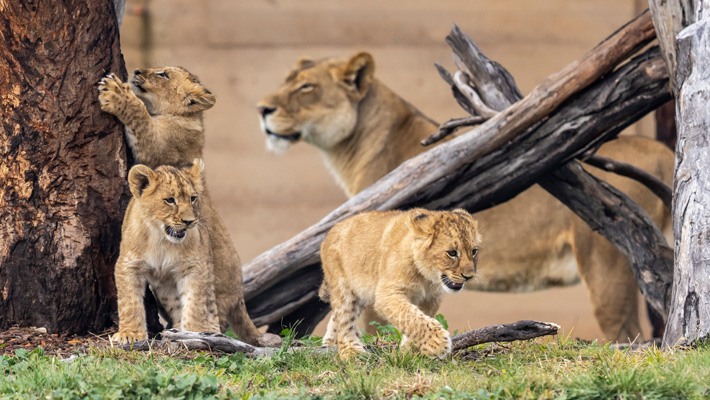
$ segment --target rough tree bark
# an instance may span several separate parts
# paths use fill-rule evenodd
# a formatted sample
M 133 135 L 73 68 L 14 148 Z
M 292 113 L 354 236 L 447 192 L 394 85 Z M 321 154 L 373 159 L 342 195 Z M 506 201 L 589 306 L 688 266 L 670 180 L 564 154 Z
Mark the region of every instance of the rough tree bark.
M 111 325 L 111 315 L 116 303 L 113 269 L 118 250 L 123 210 L 128 199 L 125 180 L 127 168 L 122 127 L 115 119 L 100 111 L 94 84 L 109 71 L 125 74 L 113 0 L 89 1 L 63 0 L 54 2 L 0 1 L 0 222 L 0 330 L 14 324 L 42 326 L 53 332 L 82 332 L 101 329 Z
M 710 240 L 710 180 L 708 158 L 710 151 L 710 114 L 707 100 L 710 96 L 710 83 L 707 78 L 710 71 L 710 15 L 706 14 L 682 31 L 677 38 L 676 82 L 678 86 L 676 117 L 678 129 L 674 183 L 673 225 L 675 242 L 675 266 L 671 310 L 663 342 L 665 347 L 680 344 L 690 344 L 710 338 Z M 704 1 L 700 9 L 710 7 L 710 2 Z

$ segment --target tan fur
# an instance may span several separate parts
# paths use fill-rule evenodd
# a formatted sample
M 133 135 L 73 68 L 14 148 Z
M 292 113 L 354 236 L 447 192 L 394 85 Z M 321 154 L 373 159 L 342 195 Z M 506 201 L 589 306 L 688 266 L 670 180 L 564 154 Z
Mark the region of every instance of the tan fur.
M 333 313 L 323 340 L 324 345 L 338 345 L 340 355 L 345 358 L 364 351 L 356 321 L 363 307 L 372 306 L 381 316 L 395 325 L 404 336 L 402 346 L 412 343 L 425 355 L 442 356 L 451 352 L 451 342 L 448 332 L 434 318 L 444 292 L 458 292 L 475 274 L 481 237 L 475 220 L 464 209 L 447 212 L 414 209 L 406 212 L 396 211 L 363 213 L 340 222 L 331 229 L 321 246 L 321 255 L 325 280 L 319 293 L 322 299 L 330 301 Z
M 437 125 L 375 78 L 373 58 L 367 53 L 359 53 L 347 60 L 301 60 L 282 86 L 258 104 L 263 128 L 271 149 L 283 150 L 296 141 L 276 136 L 300 133 L 300 139 L 319 148 L 336 180 L 349 196 L 356 194 L 408 159 L 426 150 L 418 142 L 436 131 Z M 466 288 L 477 290 L 512 292 L 523 292 L 576 284 L 582 278 L 587 285 L 595 315 L 606 339 L 624 341 L 636 338 L 640 332 L 637 298 L 638 288 L 627 261 L 609 242 L 589 229 L 580 219 L 537 185 L 505 203 L 476 214 L 486 238 L 486 250 L 478 272 L 478 279 Z M 671 183 L 673 168 L 673 153 L 660 143 L 644 138 L 622 137 L 602 146 L 598 154 L 630 163 L 655 174 L 667 183 Z M 669 212 L 653 194 L 635 181 L 589 168 L 595 174 L 625 192 L 642 206 L 662 229 L 669 229 Z
M 99 87 L 99 98 L 102 110 L 114 114 L 125 124 L 127 140 L 137 161 L 153 169 L 161 165 L 183 166 L 190 163 L 193 159 L 202 155 L 204 140 L 202 112 L 212 107 L 216 101 L 215 96 L 202 86 L 197 77 L 180 67 L 165 67 L 165 68 L 136 70 L 131 84 L 123 83 L 112 74 L 101 80 Z M 249 318 L 244 301 L 241 262 L 231 240 L 227 229 L 213 206 L 206 186 L 201 196 L 203 220 L 208 238 L 207 246 L 211 260 L 212 273 L 208 278 L 212 280 L 217 304 L 221 331 L 226 331 L 229 326 L 243 340 L 254 345 L 280 346 L 282 341 L 277 335 L 260 333 Z

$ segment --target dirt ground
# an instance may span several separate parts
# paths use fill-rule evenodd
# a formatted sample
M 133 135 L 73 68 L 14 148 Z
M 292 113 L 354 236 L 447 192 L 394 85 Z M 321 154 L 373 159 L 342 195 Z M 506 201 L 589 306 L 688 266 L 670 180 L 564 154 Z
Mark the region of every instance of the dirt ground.
M 376 76 L 438 122 L 464 115 L 433 67 L 435 61 L 453 69 L 450 52 L 443 39 L 454 22 L 475 40 L 487 55 L 508 68 L 525 94 L 541 81 L 593 47 L 636 14 L 636 1 L 626 0 L 573 1 L 553 0 L 531 3 L 525 0 L 464 2 L 455 0 L 430 1 L 418 0 L 335 2 L 327 0 L 212 1 L 178 0 L 129 0 L 122 30 L 122 46 L 129 71 L 140 66 L 181 65 L 198 75 L 206 86 L 219 97 L 216 106 L 206 113 L 207 142 L 205 156 L 211 193 L 244 262 L 309 227 L 347 199 L 323 166 L 319 152 L 305 144 L 299 144 L 280 157 L 266 152 L 254 104 L 277 87 L 300 55 L 346 57 L 360 50 L 370 51 L 376 59 Z M 469 292 L 447 297 L 441 309 L 452 329 L 467 330 L 491 324 L 533 319 L 559 323 L 569 335 L 586 339 L 601 338 L 601 333 L 593 317 L 584 286 L 524 294 L 500 294 Z M 650 134 L 649 122 L 632 129 L 633 133 Z M 144 35 L 146 25 L 151 35 Z

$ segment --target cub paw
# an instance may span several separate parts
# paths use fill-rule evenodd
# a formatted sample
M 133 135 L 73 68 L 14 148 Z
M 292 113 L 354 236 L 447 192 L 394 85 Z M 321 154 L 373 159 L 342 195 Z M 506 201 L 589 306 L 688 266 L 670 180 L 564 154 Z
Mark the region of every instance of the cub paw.
M 362 345 L 350 344 L 338 345 L 338 353 L 341 359 L 346 360 L 354 357 L 360 354 L 366 354 L 366 351 Z
M 122 98 L 128 95 L 131 90 L 130 85 L 122 83 L 121 80 L 112 73 L 103 78 L 98 82 L 99 100 L 102 110 L 113 114 L 117 109 Z
M 439 326 L 436 330 L 432 330 L 429 334 L 425 336 L 425 341 L 417 346 L 422 353 L 428 356 L 442 358 L 451 352 L 452 345 L 449 332 Z
M 281 347 L 283 343 L 282 338 L 276 335 L 268 333 L 265 333 L 257 339 L 258 345 L 262 347 Z
M 121 330 L 112 336 L 111 340 L 120 344 L 128 344 L 140 341 L 144 341 L 148 339 L 147 332 L 145 331 L 140 332 L 136 331 L 127 331 Z

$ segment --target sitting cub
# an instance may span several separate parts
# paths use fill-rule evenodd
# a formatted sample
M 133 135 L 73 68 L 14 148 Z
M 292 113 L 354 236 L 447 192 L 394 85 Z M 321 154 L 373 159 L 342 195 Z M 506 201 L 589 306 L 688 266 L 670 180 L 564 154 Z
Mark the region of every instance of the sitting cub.
M 129 171 L 128 182 L 133 197 L 129 203 L 124 218 L 119 257 L 114 270 L 118 295 L 119 331 L 112 337 L 121 343 L 147 339 L 145 311 L 143 305 L 143 296 L 146 283 L 150 283 L 156 296 L 175 326 L 184 330 L 201 332 L 206 331 L 219 332 L 220 325 L 215 297 L 209 241 L 209 227 L 203 224 L 201 210 L 201 196 L 203 189 L 203 160 L 195 159 L 191 167 L 180 169 L 169 166 L 162 166 L 154 170 L 144 165 L 136 165 Z
M 364 350 L 356 320 L 363 308 L 372 305 L 381 316 L 393 324 L 403 334 L 402 347 L 408 345 L 410 340 L 423 354 L 440 357 L 451 352 L 451 341 L 448 332 L 433 318 L 439 306 L 443 292 L 457 292 L 475 275 L 481 238 L 476 221 L 467 211 L 458 209 L 450 212 L 413 209 L 409 211 L 368 212 L 347 219 L 335 225 L 322 243 L 321 256 L 325 280 L 318 294 L 325 301 L 329 301 L 333 310 L 323 341 L 324 345 L 338 345 L 340 356 L 346 358 Z

